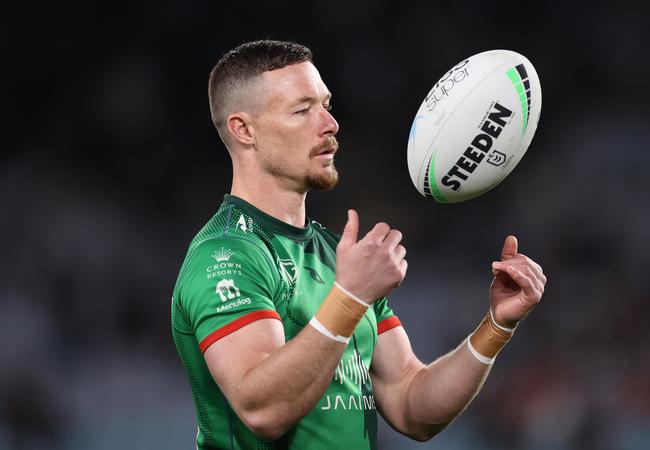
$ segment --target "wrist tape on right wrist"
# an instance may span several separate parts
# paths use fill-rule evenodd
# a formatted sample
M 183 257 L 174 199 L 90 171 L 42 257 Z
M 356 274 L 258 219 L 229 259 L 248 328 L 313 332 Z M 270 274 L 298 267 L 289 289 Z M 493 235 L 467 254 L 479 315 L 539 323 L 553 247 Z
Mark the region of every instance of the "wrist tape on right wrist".
M 350 338 L 359 322 L 367 310 L 369 306 L 340 286 L 336 282 L 310 322 L 315 329 L 332 339 L 344 343 L 348 343 Z

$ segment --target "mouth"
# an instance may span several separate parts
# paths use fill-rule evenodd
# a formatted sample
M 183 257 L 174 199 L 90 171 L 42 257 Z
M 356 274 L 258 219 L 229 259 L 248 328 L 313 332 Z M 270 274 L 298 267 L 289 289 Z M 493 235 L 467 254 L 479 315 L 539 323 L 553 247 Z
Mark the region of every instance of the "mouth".
M 338 149 L 338 143 L 334 143 L 323 148 L 316 150 L 312 155 L 313 157 L 318 159 L 333 160 L 334 156 Z

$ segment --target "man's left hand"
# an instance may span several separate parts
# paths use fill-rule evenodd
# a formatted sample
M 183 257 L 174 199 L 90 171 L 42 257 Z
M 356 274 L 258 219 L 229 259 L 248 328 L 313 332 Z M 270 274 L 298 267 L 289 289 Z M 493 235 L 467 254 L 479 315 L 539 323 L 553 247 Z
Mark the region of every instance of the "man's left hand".
M 501 254 L 501 261 L 492 262 L 492 271 L 494 275 L 494 279 L 490 287 L 490 305 L 494 319 L 499 324 L 506 327 L 514 327 L 522 319 L 540 302 L 547 279 L 543 272 L 541 266 L 526 256 L 518 252 L 518 243 L 515 236 L 510 235 L 505 238 Z

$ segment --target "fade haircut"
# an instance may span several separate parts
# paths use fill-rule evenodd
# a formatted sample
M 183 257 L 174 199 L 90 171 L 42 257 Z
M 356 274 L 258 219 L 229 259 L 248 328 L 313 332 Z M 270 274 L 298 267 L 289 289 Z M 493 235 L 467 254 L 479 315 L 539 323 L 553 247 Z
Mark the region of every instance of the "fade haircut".
M 265 72 L 304 62 L 312 62 L 312 52 L 305 46 L 292 42 L 269 40 L 259 40 L 245 43 L 226 53 L 217 63 L 211 72 L 209 80 L 209 97 L 212 120 L 227 147 L 229 139 L 226 123 L 228 115 L 246 106 L 246 94 L 252 90 L 255 82 L 260 75 Z

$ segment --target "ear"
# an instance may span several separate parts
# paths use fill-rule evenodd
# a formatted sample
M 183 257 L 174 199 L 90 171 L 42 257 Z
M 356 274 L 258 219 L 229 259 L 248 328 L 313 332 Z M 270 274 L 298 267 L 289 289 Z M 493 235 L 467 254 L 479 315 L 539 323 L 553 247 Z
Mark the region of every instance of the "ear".
M 250 114 L 243 112 L 237 112 L 229 115 L 226 120 L 227 128 L 232 140 L 247 146 L 255 144 L 254 128 Z

